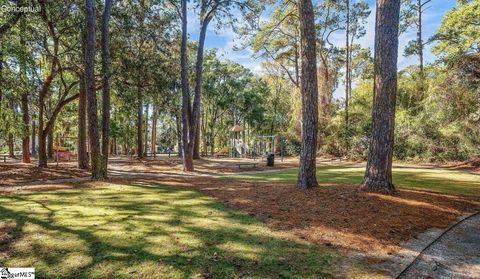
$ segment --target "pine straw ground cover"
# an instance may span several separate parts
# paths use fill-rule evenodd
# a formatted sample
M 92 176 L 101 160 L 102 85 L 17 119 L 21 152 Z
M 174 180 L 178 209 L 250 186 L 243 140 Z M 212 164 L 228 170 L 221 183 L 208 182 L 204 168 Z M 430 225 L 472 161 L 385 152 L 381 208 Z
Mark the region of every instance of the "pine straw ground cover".
M 76 163 L 62 163 L 57 167 L 55 163 L 51 163 L 49 167 L 45 168 L 40 168 L 33 164 L 11 163 L 0 163 L 0 187 L 5 186 L 14 186 L 16 185 L 49 180 L 60 179 L 75 178 L 89 176 L 89 172 L 76 168 Z
M 38 265 L 44 277 L 105 277 L 111 276 L 124 277 L 131 272 L 140 278 L 155 270 L 161 274 L 177 274 L 171 277 L 273 277 L 292 276 L 312 278 L 312 275 L 343 277 L 351 274 L 349 270 L 357 262 L 344 260 L 352 255 L 370 255 L 372 263 L 396 253 L 403 241 L 411 240 L 430 228 L 444 228 L 461 215 L 480 210 L 479 176 L 457 171 L 404 167 L 394 169 L 398 193 L 392 197 L 356 191 L 364 169 L 360 167 L 328 165 L 318 168 L 321 187 L 299 192 L 294 186 L 296 170 L 228 176 L 223 178 L 200 177 L 180 178 L 176 176 L 152 179 L 112 180 L 106 189 L 95 184 L 91 188 L 9 195 L 0 198 L 0 219 L 5 227 L 4 256 L 0 263 Z M 204 193 L 241 212 L 237 213 L 225 208 L 210 198 L 200 195 L 197 191 Z M 267 245 L 285 237 L 292 246 Z M 369 278 L 375 275 L 361 265 L 360 270 Z M 265 222 L 269 227 L 263 227 L 257 220 Z M 146 269 L 146 273 L 135 273 L 140 269 Z M 267 236 L 257 242 L 259 236 Z M 73 187 L 86 185 L 67 185 Z

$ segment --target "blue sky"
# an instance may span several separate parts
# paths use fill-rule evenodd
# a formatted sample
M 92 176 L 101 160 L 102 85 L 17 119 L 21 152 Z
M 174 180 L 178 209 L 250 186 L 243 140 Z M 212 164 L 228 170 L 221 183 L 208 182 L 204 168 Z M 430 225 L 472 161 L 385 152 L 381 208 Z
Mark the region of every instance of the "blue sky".
M 206 44 L 206 48 L 217 48 L 219 55 L 226 59 L 232 60 L 257 73 L 261 73 L 261 60 L 255 60 L 248 49 L 240 51 L 234 51 L 233 48 L 238 42 L 236 35 L 233 31 L 228 28 L 223 28 L 220 30 L 215 30 L 216 23 L 212 22 L 207 34 Z M 424 30 L 423 29 L 425 39 L 433 35 L 435 31 L 439 26 L 442 18 L 446 12 L 455 6 L 456 0 L 434 0 L 428 4 L 429 8 L 425 11 L 423 20 Z M 417 63 L 417 57 L 403 57 L 403 51 L 407 43 L 415 37 L 416 32 L 414 28 L 410 28 L 407 32 L 401 35 L 399 39 L 399 50 L 398 67 L 401 69 L 409 65 Z M 366 27 L 367 32 L 365 36 L 358 41 L 363 47 L 369 47 L 373 50 L 374 39 L 375 13 L 375 0 L 367 0 L 372 10 L 367 22 Z M 198 39 L 199 24 L 191 19 L 196 18 L 192 13 L 190 17 L 189 32 L 193 40 Z M 425 51 L 425 63 L 434 62 L 435 57 L 430 51 L 431 46 L 427 45 Z M 339 46 L 344 46 L 344 33 L 339 32 L 336 37 L 338 37 L 337 42 Z M 343 86 L 340 85 L 338 90 L 334 94 L 337 98 L 342 96 Z

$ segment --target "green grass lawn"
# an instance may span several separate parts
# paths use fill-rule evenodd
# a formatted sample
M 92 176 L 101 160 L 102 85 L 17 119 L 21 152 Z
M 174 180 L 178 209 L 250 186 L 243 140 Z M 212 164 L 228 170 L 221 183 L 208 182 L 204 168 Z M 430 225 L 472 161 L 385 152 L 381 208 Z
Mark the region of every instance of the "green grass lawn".
M 458 171 L 438 169 L 431 169 L 419 167 L 411 167 L 399 166 L 393 168 L 393 176 L 394 184 L 398 187 L 410 188 L 441 192 L 445 193 L 480 196 L 480 175 Z M 317 178 L 320 183 L 340 183 L 357 184 L 361 183 L 365 172 L 365 167 L 354 167 L 350 165 L 322 165 L 317 167 Z M 230 176 L 228 178 L 243 180 L 253 180 L 279 182 L 294 182 L 297 178 L 297 169 L 290 169 L 286 170 L 281 170 L 277 172 L 271 172 Z
M 155 186 L 143 184 L 121 185 L 106 184 L 100 187 L 9 195 L 0 196 L 0 227 L 5 233 L 12 226 L 13 240 L 0 242 L 0 251 L 7 251 L 8 255 L 0 253 L 0 266 L 22 267 L 36 267 L 37 278 L 236 278 L 243 276 L 257 278 L 299 278 L 330 277 L 330 268 L 335 252 L 294 240 L 278 232 L 274 232 L 252 217 L 229 210 L 213 199 L 196 192 L 167 186 Z

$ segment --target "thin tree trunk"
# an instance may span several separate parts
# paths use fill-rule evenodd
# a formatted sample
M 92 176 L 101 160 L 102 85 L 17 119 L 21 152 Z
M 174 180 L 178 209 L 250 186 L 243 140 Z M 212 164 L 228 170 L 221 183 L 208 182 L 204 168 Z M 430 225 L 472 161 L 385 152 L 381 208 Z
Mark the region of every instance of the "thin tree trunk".
M 48 145 L 47 146 L 47 155 L 50 160 L 54 159 L 54 133 L 53 126 L 47 133 L 47 141 Z
M 102 169 L 103 165 L 102 156 L 100 152 L 99 133 L 98 125 L 97 104 L 95 88 L 95 21 L 94 0 L 86 0 L 86 39 L 85 62 L 85 80 L 87 100 L 88 122 L 88 130 L 90 146 L 90 153 L 91 165 L 92 179 L 96 180 L 106 178 L 102 175 L 105 173 Z
M 372 135 L 370 141 L 368 160 L 362 189 L 375 192 L 390 194 L 394 192 L 395 188 L 392 182 L 392 164 L 394 137 L 395 106 L 397 86 L 397 69 L 398 39 L 400 0 L 377 0 L 375 47 L 374 84 L 374 94 L 372 120 Z
M 145 111 L 145 124 L 144 141 L 144 156 L 148 157 L 148 132 L 149 134 L 148 128 L 149 110 L 149 104 L 147 101 Z
M 102 18 L 101 43 L 102 55 L 102 148 L 102 164 L 103 164 L 101 169 L 103 172 L 101 175 L 102 177 L 107 178 L 108 163 L 109 151 L 109 140 L 110 118 L 110 86 L 109 82 L 110 70 L 109 31 L 109 22 L 111 13 L 112 5 L 113 0 L 105 0 L 105 6 Z
M 200 126 L 202 125 L 198 125 L 195 134 L 195 140 L 193 154 L 193 159 L 199 159 L 201 158 L 200 153 Z M 199 121 L 202 122 L 201 117 L 199 117 Z
M 194 124 L 190 127 L 191 133 L 193 130 L 193 135 L 190 136 L 190 140 L 194 141 L 193 145 L 193 159 L 200 159 L 199 148 L 200 135 L 199 137 L 200 129 L 200 118 L 202 87 L 203 68 L 204 52 L 204 47 L 206 38 L 206 34 L 208 26 L 213 17 L 214 11 L 206 15 L 201 24 L 201 27 L 197 51 L 197 57 L 195 75 L 195 90 L 193 106 L 192 118 L 191 123 Z
M 316 40 L 315 21 L 313 7 L 311 0 L 298 0 L 298 8 L 300 20 L 300 33 L 301 41 L 300 45 L 301 51 L 301 82 L 302 120 L 301 144 L 299 173 L 297 183 L 297 187 L 301 189 L 317 186 L 316 171 L 317 126 L 318 122 L 318 94 L 316 68 Z
M 86 131 L 87 127 L 86 120 L 86 112 L 87 100 L 85 84 L 85 77 L 83 72 L 78 79 L 80 79 L 79 84 L 79 98 L 78 121 L 78 129 L 77 152 L 77 160 L 78 168 L 83 169 L 88 169 L 89 165 L 88 163 L 87 142 L 87 138 Z
M 422 27 L 422 21 L 423 7 L 422 0 L 417 0 L 417 35 L 417 48 L 419 64 L 419 82 L 418 87 L 420 100 L 422 100 L 424 96 L 424 81 L 425 77 L 424 72 L 424 59 L 423 48 Z
M 190 103 L 190 92 L 188 80 L 187 47 L 187 0 L 181 0 L 182 26 L 182 33 L 180 53 L 181 75 L 182 99 L 182 145 L 183 151 L 182 153 L 183 157 L 184 171 L 194 171 L 193 156 L 193 150 L 192 145 L 190 139 L 194 140 L 195 139 L 194 135 L 191 135 L 192 131 L 194 133 L 196 129 L 190 129 L 190 125 L 194 125 L 191 123 Z
M 346 0 L 346 51 L 345 74 L 345 124 L 347 129 L 348 129 L 349 123 L 349 107 L 350 85 L 350 39 L 349 41 L 350 35 L 350 1 Z
M 2 109 L 3 91 L 3 62 L 4 64 L 3 57 L 3 45 L 4 39 L 3 34 L 0 33 L 0 117 L 2 114 Z
M 39 101 L 38 130 L 38 140 L 39 144 L 38 157 L 38 166 L 41 167 L 47 167 L 48 161 L 46 143 L 46 135 L 44 132 L 44 116 L 43 118 L 44 112 L 44 101 L 42 100 L 42 96 L 39 97 Z
M 30 125 L 30 119 L 28 101 L 29 103 L 28 96 L 28 88 L 23 93 L 21 97 L 21 106 L 23 125 L 24 125 L 22 141 L 22 159 L 23 163 L 31 163 L 30 156 L 30 133 L 29 129 Z M 20 58 L 20 69 L 22 77 L 22 80 L 25 84 L 27 81 L 26 56 L 27 54 L 25 37 L 21 35 L 20 42 L 23 52 Z M 21 20 L 21 30 L 23 34 L 25 31 L 25 20 Z
M 22 110 L 22 118 L 25 129 L 24 129 L 22 141 L 22 159 L 23 163 L 29 163 L 31 162 L 30 157 L 30 132 L 28 128 L 30 127 L 30 120 L 28 104 L 28 93 L 23 93 L 22 96 L 21 104 Z
M 36 156 L 36 124 L 35 120 L 32 120 L 31 137 L 31 154 L 32 156 Z
M 143 158 L 143 130 L 142 126 L 143 118 L 143 105 L 142 94 L 140 86 L 138 86 L 137 91 L 137 154 L 138 158 Z
M 41 128 L 42 124 L 39 124 L 38 133 L 39 148 L 38 153 L 38 166 L 41 167 L 47 167 L 48 160 L 47 153 L 47 149 L 46 145 L 47 145 L 46 135 Z
M 11 158 L 15 158 L 14 149 L 14 136 L 11 132 L 10 134 L 9 132 L 7 141 L 9 157 Z
M 152 126 L 151 145 L 152 152 L 153 154 L 153 158 L 156 158 L 156 148 L 157 134 L 156 136 L 157 130 L 157 122 L 158 114 L 157 109 L 155 105 L 153 105 Z
M 182 143 L 182 128 L 181 117 L 177 115 L 175 117 L 177 132 L 177 143 L 178 153 L 178 157 L 183 157 L 183 155 L 182 150 L 183 152 Z

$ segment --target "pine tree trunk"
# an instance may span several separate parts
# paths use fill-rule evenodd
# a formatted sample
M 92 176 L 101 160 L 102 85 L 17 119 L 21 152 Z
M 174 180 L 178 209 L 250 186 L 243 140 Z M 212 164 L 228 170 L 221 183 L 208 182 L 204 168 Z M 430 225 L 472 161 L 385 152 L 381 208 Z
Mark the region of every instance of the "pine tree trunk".
M 143 130 L 142 126 L 143 118 L 143 105 L 142 94 L 140 86 L 138 86 L 137 91 L 137 157 L 139 158 L 143 158 Z
M 345 73 L 345 124 L 348 130 L 349 122 L 349 110 L 350 80 L 350 39 L 349 41 L 350 35 L 350 1 L 346 0 L 346 52 Z
M 12 133 L 10 133 L 9 132 L 7 141 L 9 157 L 11 158 L 15 158 L 14 149 L 14 137 Z
M 424 84 L 425 77 L 424 72 L 424 60 L 423 49 L 422 26 L 422 17 L 423 11 L 422 0 L 417 0 L 417 35 L 417 48 L 419 64 L 419 79 L 418 86 L 420 102 L 423 99 L 424 95 L 424 89 L 425 91 Z
M 198 45 L 197 52 L 197 59 L 195 71 L 195 88 L 192 117 L 192 121 L 190 121 L 194 124 L 190 128 L 193 133 L 191 136 L 190 140 L 193 141 L 193 159 L 200 159 L 199 149 L 200 145 L 200 124 L 201 118 L 200 113 L 202 89 L 203 68 L 204 52 L 204 47 L 206 38 L 206 34 L 208 26 L 213 17 L 214 12 L 204 17 L 201 27 Z
M 176 122 L 177 134 L 177 141 L 178 157 L 183 157 L 182 152 L 183 151 L 182 144 L 182 130 L 181 117 L 177 114 L 175 117 Z
M 109 82 L 110 70 L 109 31 L 109 22 L 111 13 L 112 5 L 112 0 L 105 0 L 105 6 L 102 18 L 101 43 L 102 55 L 102 125 L 102 165 L 101 169 L 104 173 L 100 174 L 103 178 L 107 178 L 108 162 L 109 152 L 109 148 L 110 110 L 110 86 Z
M 39 122 L 38 135 L 39 146 L 38 155 L 38 166 L 41 167 L 47 167 L 48 162 L 46 142 L 46 135 L 43 131 L 41 121 Z
M 77 160 L 78 168 L 83 169 L 88 169 L 89 167 L 88 161 L 87 144 L 87 138 L 86 131 L 87 127 L 86 120 L 86 112 L 87 100 L 85 84 L 85 78 L 83 72 L 80 76 L 79 87 L 79 98 L 78 121 L 78 129 L 77 152 Z
M 147 101 L 145 111 L 145 123 L 144 140 L 144 150 L 143 150 L 145 158 L 146 157 L 148 157 L 148 132 L 149 134 L 148 128 L 149 110 L 149 104 Z
M 182 142 L 184 171 L 194 171 L 193 158 L 193 150 L 190 138 L 194 139 L 195 137 L 191 135 L 192 131 L 194 133 L 195 129 L 190 128 L 192 117 L 190 109 L 190 92 L 188 80 L 187 47 L 188 38 L 187 37 L 187 0 L 181 0 L 182 26 L 182 33 L 180 53 L 181 75 L 182 99 Z
M 32 156 L 36 156 L 36 124 L 35 120 L 33 120 L 31 126 L 32 124 L 31 133 L 31 154 Z
M 372 133 L 370 141 L 369 152 L 365 176 L 363 184 L 361 188 L 368 191 L 390 194 L 394 192 L 395 188 L 392 182 L 392 164 L 394 137 L 395 106 L 397 86 L 397 65 L 400 0 L 377 0 L 376 29 L 375 39 L 374 94 L 372 120 Z
M 105 178 L 102 174 L 106 173 L 103 169 L 102 157 L 100 148 L 98 123 L 97 106 L 95 87 L 95 21 L 94 0 L 86 0 L 86 39 L 85 62 L 85 80 L 87 100 L 88 127 L 88 131 L 90 146 L 90 153 L 91 165 L 92 179 L 96 180 Z
M 53 158 L 54 160 L 54 135 L 53 126 L 47 133 L 47 143 L 48 143 L 47 147 L 47 151 L 48 159 L 52 160 Z
M 157 109 L 155 105 L 153 105 L 152 125 L 151 146 L 151 149 L 153 154 L 153 158 L 156 158 L 156 148 L 157 134 L 156 136 L 157 130 L 157 122 L 158 114 Z
M 48 161 L 47 155 L 46 140 L 46 135 L 44 132 L 44 104 L 43 100 L 39 100 L 39 105 L 38 126 L 38 142 L 39 146 L 38 155 L 38 166 L 41 167 L 47 167 Z
M 200 153 L 200 126 L 202 125 L 198 125 L 197 127 L 195 139 L 193 154 L 193 159 L 199 159 L 201 158 Z M 200 116 L 199 121 L 201 121 L 201 117 Z
M 21 102 L 22 118 L 25 129 L 24 129 L 22 141 L 22 159 L 23 163 L 29 163 L 31 162 L 30 157 L 30 133 L 29 129 L 30 125 L 30 120 L 28 104 L 28 95 L 29 94 L 26 93 L 22 94 Z
M 298 176 L 297 187 L 301 189 L 318 186 L 316 175 L 316 158 L 317 136 L 318 112 L 318 98 L 316 56 L 316 39 L 315 22 L 313 6 L 311 0 L 298 0 L 298 8 L 300 20 L 300 33 L 301 40 L 300 44 L 301 52 L 301 86 L 302 118 L 301 144 L 299 174 Z
M 28 96 L 28 89 L 21 95 L 21 106 L 23 125 L 24 125 L 22 141 L 22 159 L 23 163 L 31 163 L 30 156 L 30 129 L 29 131 L 30 123 L 30 119 L 28 101 L 29 103 Z M 22 53 L 20 59 L 20 69 L 22 77 L 22 81 L 26 83 L 27 82 L 27 78 L 26 57 L 27 53 L 26 42 L 24 36 L 21 36 L 20 41 L 21 46 L 24 53 Z M 22 35 L 25 31 L 25 21 L 23 18 L 20 25 Z

